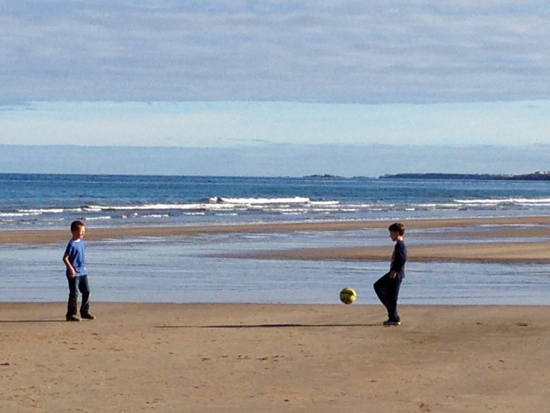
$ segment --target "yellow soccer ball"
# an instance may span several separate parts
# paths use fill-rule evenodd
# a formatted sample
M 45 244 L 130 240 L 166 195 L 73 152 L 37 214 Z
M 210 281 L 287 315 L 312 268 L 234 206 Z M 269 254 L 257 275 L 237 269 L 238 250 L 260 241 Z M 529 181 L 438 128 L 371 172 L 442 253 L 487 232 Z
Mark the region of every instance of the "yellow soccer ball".
M 353 288 L 347 287 L 340 292 L 340 296 L 339 296 L 342 303 L 347 304 L 352 304 L 357 298 L 357 294 L 356 292 Z

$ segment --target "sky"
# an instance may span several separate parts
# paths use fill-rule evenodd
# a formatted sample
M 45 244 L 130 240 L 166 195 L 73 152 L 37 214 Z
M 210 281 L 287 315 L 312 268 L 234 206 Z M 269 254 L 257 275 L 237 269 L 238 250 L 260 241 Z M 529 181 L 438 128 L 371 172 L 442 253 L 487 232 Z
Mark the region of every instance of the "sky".
M 386 145 L 426 147 L 492 145 L 496 147 L 523 147 L 550 143 L 550 2 L 529 0 L 391 0 L 380 2 L 356 0 L 201 0 L 191 1 L 169 0 L 0 0 L 0 145 L 46 145 L 231 148 L 285 144 L 302 145 Z

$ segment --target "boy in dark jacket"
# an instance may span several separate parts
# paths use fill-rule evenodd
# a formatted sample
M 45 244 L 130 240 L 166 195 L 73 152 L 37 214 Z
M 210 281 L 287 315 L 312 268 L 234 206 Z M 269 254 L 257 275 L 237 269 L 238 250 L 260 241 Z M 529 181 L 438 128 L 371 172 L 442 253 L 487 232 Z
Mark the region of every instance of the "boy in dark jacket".
M 407 258 L 407 249 L 404 240 L 405 226 L 400 223 L 395 223 L 389 226 L 390 237 L 395 243 L 389 272 L 376 281 L 373 286 L 378 297 L 387 310 L 388 314 L 388 320 L 383 323 L 386 326 L 400 325 L 401 321 L 397 309 L 398 296 L 402 280 L 405 276 L 404 269 Z

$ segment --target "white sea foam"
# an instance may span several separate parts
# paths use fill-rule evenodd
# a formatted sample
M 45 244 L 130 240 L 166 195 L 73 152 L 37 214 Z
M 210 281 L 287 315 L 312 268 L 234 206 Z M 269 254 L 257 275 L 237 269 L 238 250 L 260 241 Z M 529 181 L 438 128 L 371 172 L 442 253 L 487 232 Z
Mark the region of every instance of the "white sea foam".
M 71 220 L 79 217 L 89 221 L 100 220 L 113 220 L 130 218 L 148 220 L 178 220 L 178 216 L 239 216 L 262 220 L 268 215 L 323 215 L 332 216 L 337 219 L 344 219 L 345 215 L 355 214 L 359 217 L 371 219 L 376 218 L 381 214 L 400 211 L 414 214 L 429 211 L 459 211 L 523 209 L 533 209 L 549 207 L 550 201 L 548 197 L 534 198 L 522 197 L 459 199 L 451 200 L 447 199 L 440 203 L 435 202 L 389 202 L 381 200 L 371 201 L 348 202 L 335 200 L 312 200 L 308 197 L 297 196 L 295 197 L 275 197 L 271 198 L 257 197 L 220 197 L 204 198 L 202 202 L 146 203 L 136 202 L 128 205 L 114 204 L 90 204 L 80 207 L 56 208 L 37 208 L 6 211 L 0 212 L 0 219 L 13 221 L 22 224 L 35 221 L 54 222 L 56 216 L 66 220 Z
M 85 220 L 88 221 L 105 220 L 109 220 L 113 218 L 110 216 L 100 216 L 98 217 L 86 217 Z
M 21 209 L 16 211 L 19 213 L 36 215 L 47 214 L 59 214 L 69 212 L 82 212 L 82 208 L 42 208 L 38 209 Z
M 504 204 L 521 205 L 530 205 L 537 206 L 550 205 L 550 198 L 503 198 L 501 199 L 469 199 L 471 200 L 463 199 L 457 199 L 453 201 L 459 204 L 474 205 L 500 205 Z
M 61 208 L 52 208 L 50 209 L 36 209 L 22 210 L 19 212 L 24 212 L 38 214 L 47 214 L 51 213 L 52 214 L 56 214 L 66 212 L 66 210 Z
M 218 197 L 214 197 L 208 199 L 210 203 L 219 203 L 242 204 L 248 205 L 257 204 L 270 204 L 293 203 L 306 203 L 310 202 L 310 199 L 305 197 L 281 198 L 232 198 Z
M 5 218 L 3 217 L 10 218 L 17 217 L 36 216 L 41 214 L 39 213 L 19 212 L 6 212 L 4 213 L 0 213 L 0 217 Z
M 204 204 L 144 204 L 142 205 L 132 205 L 118 206 L 96 205 L 92 205 L 84 207 L 84 210 L 92 212 L 110 211 L 111 210 L 117 211 L 146 210 L 175 210 L 198 209 Z
M 308 209 L 300 208 L 270 208 L 270 209 L 265 212 L 268 212 L 282 214 L 302 214 L 307 213 L 310 211 Z
M 280 198 L 230 198 L 215 197 L 207 199 L 207 203 L 178 203 L 170 204 L 166 203 L 159 204 L 123 205 L 88 205 L 82 208 L 83 211 L 88 212 L 121 211 L 186 211 L 190 212 L 205 211 L 224 211 L 228 212 L 232 211 L 261 210 L 280 212 L 268 208 L 275 206 L 280 209 L 289 209 L 293 208 L 297 205 L 302 205 L 306 207 L 317 206 L 331 207 L 340 205 L 339 201 L 311 201 L 306 197 Z
M 338 201 L 310 201 L 310 204 L 313 206 L 325 206 L 338 205 L 341 203 Z

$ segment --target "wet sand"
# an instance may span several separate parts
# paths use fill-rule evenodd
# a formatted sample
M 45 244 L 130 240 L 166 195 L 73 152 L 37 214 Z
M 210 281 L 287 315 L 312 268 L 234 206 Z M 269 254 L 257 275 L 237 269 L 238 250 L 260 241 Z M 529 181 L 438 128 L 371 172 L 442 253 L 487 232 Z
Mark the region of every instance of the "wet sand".
M 517 262 L 550 263 L 550 242 L 508 242 L 502 243 L 428 245 L 408 246 L 408 262 L 444 261 L 455 262 L 481 262 L 494 263 Z M 232 258 L 276 259 L 309 260 L 351 260 L 374 261 L 389 260 L 392 252 L 391 247 L 346 247 L 344 248 L 312 248 L 272 251 L 266 251 L 232 254 L 218 254 L 217 256 Z
M 85 238 L 91 240 L 113 239 L 129 237 L 163 237 L 189 235 L 231 233 L 284 232 L 301 231 L 350 231 L 368 228 L 381 228 L 385 229 L 393 222 L 387 221 L 320 221 L 318 222 L 292 222 L 257 224 L 199 225 L 164 227 L 133 227 L 111 228 L 96 228 L 91 224 L 87 225 L 88 231 Z M 407 220 L 402 221 L 408 230 L 434 228 L 445 234 L 446 238 L 468 235 L 474 237 L 493 237 L 504 238 L 527 237 L 550 237 L 550 216 L 538 217 L 490 218 Z M 65 230 L 42 230 L 0 231 L 0 244 L 12 243 L 37 244 L 65 242 L 71 235 L 69 229 Z M 480 231 L 484 227 L 491 230 Z
M 65 303 L 32 304 L 0 304 L 0 412 L 131 412 L 146 411 L 169 412 L 332 412 L 336 411 L 363 412 L 539 412 L 547 410 L 550 399 L 550 349 L 548 342 L 550 327 L 547 307 L 401 306 L 403 324 L 398 327 L 383 327 L 384 312 L 381 306 L 215 304 L 211 305 L 133 304 L 93 303 L 94 321 L 70 323 L 64 321 Z
M 546 263 L 550 262 L 550 217 L 539 217 L 456 219 L 440 219 L 403 221 L 407 228 L 406 240 L 421 241 L 421 245 L 409 244 L 409 261 L 439 261 L 514 262 L 527 262 Z M 118 239 L 132 237 L 163 237 L 206 234 L 311 231 L 350 231 L 368 228 L 377 228 L 386 229 L 391 222 L 373 221 L 362 222 L 317 222 L 223 225 L 129 228 L 98 228 L 88 227 L 86 239 L 92 241 L 107 239 Z M 311 259 L 387 260 L 391 250 L 391 243 L 388 239 L 388 247 L 367 247 L 321 248 L 313 249 L 303 248 L 284 251 L 255 251 L 250 253 L 227 255 L 227 257 L 277 259 Z M 70 237 L 70 231 L 48 230 L 30 231 L 0 231 L 0 244 L 16 243 L 25 244 L 64 244 Z M 414 230 L 434 229 L 431 233 L 419 231 L 422 235 L 415 235 Z

